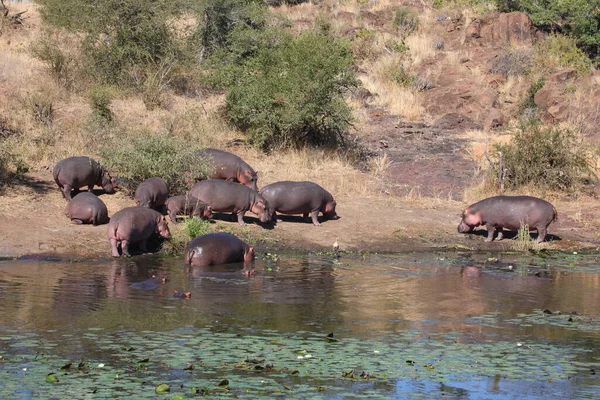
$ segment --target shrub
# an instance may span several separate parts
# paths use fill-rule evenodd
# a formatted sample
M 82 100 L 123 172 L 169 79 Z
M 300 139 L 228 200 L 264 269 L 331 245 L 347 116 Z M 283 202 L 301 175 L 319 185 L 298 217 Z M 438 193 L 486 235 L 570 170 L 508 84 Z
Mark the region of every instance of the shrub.
M 99 150 L 104 164 L 111 172 L 115 172 L 125 180 L 138 184 L 151 177 L 159 177 L 165 180 L 172 194 L 185 192 L 193 178 L 206 176 L 207 166 L 206 162 L 195 153 L 198 148 L 191 146 L 189 142 L 177 137 L 152 133 L 141 133 L 130 136 L 121 140 L 117 140 Z
M 14 153 L 9 149 L 10 147 L 4 142 L 0 142 L 0 188 L 12 178 L 20 178 L 29 171 L 28 165 L 23 161 L 19 155 Z
M 175 4 L 165 0 L 150 1 L 140 0 L 108 0 L 104 1 L 86 0 L 38 0 L 42 7 L 40 11 L 45 20 L 56 26 L 81 34 L 83 38 L 82 52 L 86 71 L 100 83 L 132 85 L 132 71 L 169 58 L 175 59 L 182 63 L 195 57 L 185 53 L 184 49 L 189 50 L 193 48 L 186 45 L 186 41 L 178 37 L 170 27 L 178 15 L 187 10 L 193 13 L 194 7 L 191 2 L 179 2 Z
M 393 22 L 393 25 L 399 32 L 402 37 L 406 37 L 407 36 L 418 28 L 419 21 L 417 14 L 407 7 L 403 7 L 395 11 Z
M 520 110 L 522 113 L 529 109 L 535 109 L 536 107 L 534 99 L 536 93 L 544 86 L 545 82 L 544 78 L 540 78 L 532 83 L 529 88 L 525 96 L 521 99 L 520 106 Z
M 522 48 L 520 49 L 514 49 L 508 52 L 506 55 L 498 57 L 492 64 L 490 69 L 490 73 L 500 73 L 506 76 L 519 76 L 526 75 L 530 72 L 533 52 L 527 48 Z
M 578 75 L 582 76 L 590 72 L 592 65 L 591 61 L 581 49 L 577 48 L 576 42 L 573 38 L 557 34 L 551 34 L 544 40 L 539 43 L 537 47 L 537 55 L 536 60 L 538 65 L 547 65 L 552 59 L 557 66 L 564 68 L 569 67 L 577 70 Z
M 27 93 L 23 101 L 30 111 L 35 121 L 49 127 L 52 125 L 54 118 L 54 99 L 52 94 L 44 90 L 32 92 Z
M 76 56 L 62 49 L 59 45 L 60 42 L 59 35 L 56 31 L 47 31 L 30 46 L 30 51 L 33 56 L 44 63 L 49 74 L 57 84 L 67 89 L 71 89 L 74 82 L 74 73 Z
M 373 59 L 377 55 L 377 51 L 375 47 L 376 37 L 375 32 L 365 28 L 361 28 L 355 35 L 352 41 L 352 53 L 356 59 L 365 60 Z
M 100 121 L 108 122 L 112 121 L 114 116 L 112 111 L 110 110 L 109 106 L 112 100 L 112 94 L 110 88 L 101 85 L 97 85 L 90 88 L 87 93 L 87 97 L 90 103 L 90 104 L 94 118 Z
M 529 122 L 521 124 L 510 143 L 502 145 L 495 145 L 496 151 L 502 154 L 503 169 L 506 169 L 505 182 L 509 186 L 514 188 L 531 184 L 537 187 L 563 191 L 572 191 L 578 188 L 588 179 L 595 176 L 593 167 L 595 163 L 594 157 L 589 150 L 589 146 L 572 130 L 555 126 L 545 127 L 538 122 Z M 494 172 L 498 175 L 500 166 L 498 163 Z
M 496 0 L 498 9 L 502 11 L 521 11 L 527 13 L 530 17 L 534 26 L 546 32 L 558 32 L 568 35 L 574 39 L 578 47 L 590 57 L 597 66 L 600 61 L 600 2 L 585 0 L 566 0 L 562 1 L 550 0 Z
M 244 131 L 255 146 L 265 149 L 278 145 L 291 146 L 314 145 L 335 146 L 344 145 L 351 117 L 351 111 L 343 97 L 346 90 L 357 86 L 358 82 L 352 69 L 353 62 L 349 42 L 332 37 L 323 32 L 306 31 L 295 37 L 277 28 L 271 28 L 258 32 L 248 27 L 238 27 L 229 36 L 228 52 L 214 65 L 215 81 L 226 87 L 226 114 L 231 124 Z
M 189 239 L 188 240 L 194 239 L 195 237 L 209 233 L 213 231 L 210 221 L 194 217 L 195 218 L 189 218 L 185 220 L 184 227 L 184 231 Z
M 181 230 L 176 228 L 171 227 L 171 238 L 165 243 L 164 243 L 162 248 L 164 253 L 173 256 L 180 256 L 185 251 L 185 247 L 189 241 L 198 236 L 213 232 L 214 231 L 213 226 L 209 221 L 200 219 L 195 217 L 186 219 Z

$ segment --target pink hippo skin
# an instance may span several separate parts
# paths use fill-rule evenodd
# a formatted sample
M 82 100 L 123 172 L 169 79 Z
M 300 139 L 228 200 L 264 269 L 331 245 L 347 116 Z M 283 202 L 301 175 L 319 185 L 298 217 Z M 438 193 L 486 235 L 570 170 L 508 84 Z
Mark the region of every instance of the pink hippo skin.
M 139 184 L 136 190 L 134 198 L 138 206 L 152 208 L 150 209 L 161 210 L 169 196 L 168 187 L 163 179 L 156 177 L 152 177 Z
M 223 264 L 238 263 L 242 262 L 249 263 L 254 260 L 254 248 L 232 234 L 221 232 L 217 233 L 212 233 L 196 237 L 186 245 L 184 260 L 186 264 L 200 267 Z
M 176 219 L 177 215 L 182 215 L 195 216 L 199 218 L 208 219 L 212 218 L 212 208 L 204 202 L 192 196 L 173 196 L 168 199 L 165 204 L 167 209 L 167 213 L 173 223 L 177 223 Z
M 65 158 L 57 163 L 53 170 L 53 177 L 59 188 L 63 196 L 67 201 L 71 201 L 71 189 L 77 190 L 83 186 L 87 186 L 90 193 L 95 185 L 102 187 L 106 193 L 110 194 L 114 193 L 116 186 L 115 180 L 109 174 L 97 161 L 85 156 Z
M 212 148 L 206 148 L 197 152 L 198 154 L 207 159 L 212 171 L 208 177 L 211 179 L 221 179 L 240 183 L 257 191 L 257 175 L 253 168 L 238 156 L 232 153 Z
M 545 240 L 548 226 L 557 218 L 557 211 L 553 205 L 542 199 L 529 196 L 494 196 L 480 201 L 468 207 L 462 214 L 462 220 L 458 226 L 458 232 L 463 233 L 471 232 L 477 226 L 485 225 L 488 231 L 488 235 L 485 241 L 490 243 L 494 238 L 494 233 L 498 230 L 497 240 L 501 240 L 503 236 L 503 229 L 516 231 L 524 224 L 528 225 L 529 230 L 538 230 L 537 243 Z
M 108 226 L 108 238 L 110 242 L 113 257 L 119 257 L 118 245 L 120 242 L 123 255 L 130 257 L 129 247 L 131 243 L 137 243 L 143 252 L 147 251 L 146 245 L 148 240 L 154 233 L 158 233 L 164 238 L 170 238 L 170 233 L 167 222 L 164 216 L 158 212 L 149 208 L 139 207 L 130 207 L 121 210 L 115 214 L 111 219 Z
M 189 195 L 195 197 L 209 205 L 213 212 L 232 212 L 232 215 L 237 215 L 237 219 L 240 225 L 245 225 L 243 217 L 248 210 L 259 216 L 260 221 L 264 223 L 268 222 L 270 214 L 268 202 L 259 193 L 252 189 L 238 183 L 215 179 L 211 179 L 195 183 L 189 192 Z
M 72 198 L 67 205 L 64 212 L 65 215 L 72 220 L 72 223 L 79 224 L 91 224 L 96 225 L 108 223 L 109 221 L 107 208 L 104 202 L 91 192 L 81 192 Z
M 306 219 L 310 213 L 313 224 L 317 226 L 321 225 L 318 220 L 318 215 L 320 211 L 326 219 L 331 219 L 335 220 L 339 218 L 335 210 L 336 206 L 336 202 L 332 195 L 318 184 L 306 181 L 299 182 L 289 181 L 281 181 L 265 186 L 259 193 L 268 201 L 272 215 L 272 221 L 277 222 L 277 213 L 293 215 L 294 214 L 302 214 Z

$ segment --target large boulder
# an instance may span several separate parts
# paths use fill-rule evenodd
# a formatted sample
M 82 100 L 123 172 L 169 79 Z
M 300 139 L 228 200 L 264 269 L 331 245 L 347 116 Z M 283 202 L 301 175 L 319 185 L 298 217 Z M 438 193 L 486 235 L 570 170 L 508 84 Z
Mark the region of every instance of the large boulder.
M 535 36 L 535 31 L 532 25 L 530 18 L 525 14 L 521 12 L 512 12 L 510 13 L 497 13 L 489 14 L 481 24 L 482 25 L 480 31 L 481 41 L 494 46 L 503 46 L 510 45 L 514 46 L 531 45 Z

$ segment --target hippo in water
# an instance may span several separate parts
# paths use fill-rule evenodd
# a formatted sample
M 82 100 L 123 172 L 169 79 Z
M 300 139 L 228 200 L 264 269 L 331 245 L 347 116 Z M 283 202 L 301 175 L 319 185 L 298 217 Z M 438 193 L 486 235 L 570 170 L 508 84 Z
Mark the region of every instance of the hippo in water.
M 186 245 L 184 259 L 185 263 L 193 266 L 202 267 L 222 264 L 239 263 L 243 262 L 248 263 L 254 260 L 254 248 L 230 233 L 218 232 L 196 237 Z
M 177 215 L 185 215 L 208 219 L 212 218 L 212 208 L 204 202 L 192 196 L 174 196 L 167 199 L 166 203 L 167 213 L 173 223 L 177 223 L 176 219 Z
M 109 174 L 97 161 L 85 156 L 65 158 L 57 163 L 53 170 L 53 177 L 59 188 L 63 196 L 67 201 L 71 201 L 71 189 L 78 191 L 82 186 L 87 186 L 90 193 L 95 185 L 102 187 L 106 193 L 110 194 L 114 193 L 116 186 L 115 180 Z
M 463 233 L 471 232 L 477 226 L 486 225 L 488 235 L 485 241 L 490 243 L 493 239 L 495 231 L 498 230 L 497 240 L 501 240 L 503 236 L 503 229 L 516 231 L 523 225 L 528 225 L 529 230 L 538 230 L 537 243 L 545 241 L 548 226 L 557 218 L 557 211 L 553 205 L 542 199 L 529 196 L 494 196 L 480 201 L 470 206 L 463 212 L 461 221 L 458 227 L 458 232 Z
M 147 251 L 146 245 L 148 240 L 154 233 L 158 233 L 164 238 L 170 238 L 170 233 L 167 222 L 164 216 L 155 210 L 143 207 L 128 207 L 114 214 L 109 223 L 108 228 L 108 238 L 110 242 L 113 257 L 119 257 L 118 245 L 120 242 L 123 255 L 130 257 L 129 249 L 130 243 L 138 243 L 140 248 L 143 252 Z
M 67 205 L 64 212 L 65 215 L 72 220 L 72 223 L 79 224 L 91 224 L 96 225 L 108 223 L 109 220 L 107 208 L 104 202 L 91 192 L 81 192 L 72 198 Z
M 339 218 L 335 210 L 336 206 L 336 202 L 332 195 L 318 184 L 306 181 L 299 182 L 291 181 L 281 181 L 265 186 L 259 193 L 268 201 L 272 215 L 271 219 L 277 223 L 277 212 L 284 214 L 302 214 L 306 218 L 310 215 L 314 225 L 319 226 L 318 215 L 320 211 L 325 218 L 334 220 Z
M 161 210 L 169 196 L 169 190 L 164 180 L 157 177 L 152 177 L 139 184 L 136 190 L 134 198 L 138 206 L 152 208 L 150 209 Z
M 269 205 L 267 201 L 259 193 L 252 189 L 238 183 L 215 179 L 211 179 L 195 183 L 189 192 L 189 195 L 197 198 L 211 206 L 212 212 L 231 212 L 234 217 L 237 213 L 237 219 L 240 225 L 245 225 L 243 218 L 244 214 L 249 210 L 259 216 L 260 221 L 264 223 L 268 222 L 270 214 Z
M 196 153 L 207 159 L 212 171 L 207 178 L 214 179 L 222 179 L 240 183 L 257 191 L 257 175 L 253 168 L 238 156 L 232 153 L 212 148 L 206 148 Z

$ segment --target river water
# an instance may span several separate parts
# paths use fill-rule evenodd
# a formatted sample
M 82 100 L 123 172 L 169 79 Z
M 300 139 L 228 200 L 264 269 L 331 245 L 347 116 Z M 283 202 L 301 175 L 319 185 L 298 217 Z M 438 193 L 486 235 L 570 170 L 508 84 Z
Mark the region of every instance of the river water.
M 129 259 L 71 262 L 37 259 L 0 261 L 0 398 L 172 398 L 201 396 L 247 398 L 461 398 L 597 398 L 600 369 L 600 254 L 539 253 L 526 255 L 490 253 L 420 252 L 416 253 L 343 255 L 270 254 L 255 262 L 255 274 L 245 275 L 238 265 L 211 271 L 185 268 L 180 259 L 140 256 Z M 167 277 L 166 283 L 135 287 L 154 275 Z M 174 290 L 191 292 L 190 299 L 172 298 Z M 156 394 L 160 384 L 169 386 L 169 394 Z

